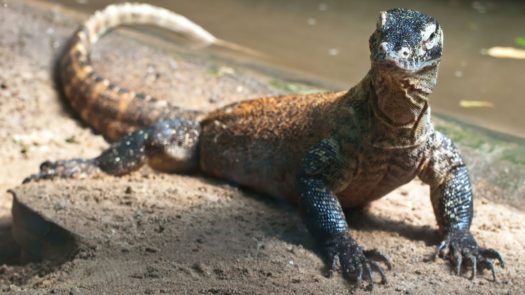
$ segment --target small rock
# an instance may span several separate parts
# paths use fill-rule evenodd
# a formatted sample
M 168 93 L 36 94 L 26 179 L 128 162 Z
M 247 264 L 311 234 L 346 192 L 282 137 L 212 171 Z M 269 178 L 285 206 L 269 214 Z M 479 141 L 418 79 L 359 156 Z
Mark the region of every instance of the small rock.
M 144 275 L 140 273 L 135 273 L 130 275 L 131 278 L 142 279 L 144 278 Z
M 208 268 L 205 264 L 197 262 L 198 263 L 194 263 L 192 267 L 195 271 L 203 275 L 209 276 L 211 273 L 208 269 Z
M 155 248 L 151 247 L 146 247 L 145 250 L 145 252 L 151 253 L 155 253 L 159 252 L 159 250 Z
M 158 269 L 152 266 L 147 266 L 145 276 L 149 277 L 150 278 L 158 278 L 160 277 Z
M 165 228 L 163 225 L 159 225 L 155 228 L 155 232 L 160 233 L 164 232 Z
M 66 204 L 64 200 L 62 200 L 55 202 L 55 204 L 53 205 L 53 209 L 56 211 L 58 211 L 62 210 L 66 208 Z

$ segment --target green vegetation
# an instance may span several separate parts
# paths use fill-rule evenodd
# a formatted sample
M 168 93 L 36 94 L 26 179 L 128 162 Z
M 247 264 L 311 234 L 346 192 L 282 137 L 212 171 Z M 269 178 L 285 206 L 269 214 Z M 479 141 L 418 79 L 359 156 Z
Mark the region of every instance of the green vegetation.
M 519 148 L 514 149 L 504 150 L 502 153 L 502 159 L 509 161 L 513 163 L 525 166 L 525 147 L 521 146 L 517 147 Z
M 458 123 L 448 122 L 438 117 L 434 122 L 436 129 L 442 132 L 452 139 L 458 146 L 465 147 L 489 156 L 493 161 L 497 161 L 501 160 L 510 162 L 513 164 L 525 166 L 525 146 L 517 142 L 501 139 L 492 135 L 487 131 L 483 131 L 479 129 L 461 125 Z
M 523 37 L 518 37 L 514 39 L 515 43 L 515 44 L 521 47 L 525 47 L 525 38 Z

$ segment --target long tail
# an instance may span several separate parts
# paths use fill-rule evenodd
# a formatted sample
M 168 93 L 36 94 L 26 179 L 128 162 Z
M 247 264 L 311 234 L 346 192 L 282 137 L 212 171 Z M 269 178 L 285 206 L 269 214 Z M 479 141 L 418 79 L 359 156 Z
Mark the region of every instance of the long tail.
M 192 119 L 196 118 L 200 113 L 179 108 L 166 102 L 141 93 L 137 93 L 117 86 L 99 75 L 94 71 L 90 58 L 90 46 L 109 30 L 120 25 L 129 24 L 144 24 L 158 26 L 179 33 L 196 41 L 203 45 L 211 45 L 219 40 L 196 24 L 184 17 L 165 9 L 145 4 L 133 4 L 127 3 L 107 6 L 104 10 L 97 12 L 87 20 L 73 36 L 67 49 L 61 59 L 59 65 L 59 77 L 66 97 L 75 111 L 77 111 L 82 119 L 108 139 L 115 140 L 125 134 L 138 128 L 148 126 L 157 121 L 174 117 Z

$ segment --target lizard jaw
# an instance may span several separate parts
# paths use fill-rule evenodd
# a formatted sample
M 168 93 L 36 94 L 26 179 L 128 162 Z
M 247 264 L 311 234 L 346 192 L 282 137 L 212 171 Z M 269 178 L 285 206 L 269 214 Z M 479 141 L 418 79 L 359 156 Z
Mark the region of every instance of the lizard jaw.
M 440 58 L 428 60 L 413 59 L 407 60 L 402 60 L 394 58 L 388 57 L 384 57 L 384 58 L 371 61 L 373 64 L 385 69 L 392 71 L 399 71 L 406 74 L 415 74 L 426 69 L 430 67 L 434 67 L 438 65 L 440 61 Z

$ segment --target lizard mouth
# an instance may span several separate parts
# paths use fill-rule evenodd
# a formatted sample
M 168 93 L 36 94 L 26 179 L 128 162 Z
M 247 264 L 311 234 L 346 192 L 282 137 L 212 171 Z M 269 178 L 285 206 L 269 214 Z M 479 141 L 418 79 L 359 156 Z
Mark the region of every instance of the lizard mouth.
M 380 67 L 392 70 L 399 70 L 406 73 L 416 73 L 430 67 L 433 67 L 438 65 L 440 61 L 440 58 L 430 59 L 415 58 L 407 59 L 400 59 L 387 56 L 383 56 L 373 60 L 373 64 L 380 66 Z

